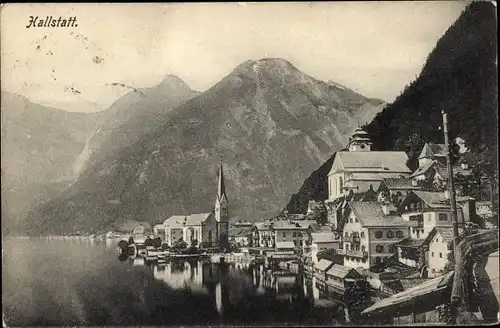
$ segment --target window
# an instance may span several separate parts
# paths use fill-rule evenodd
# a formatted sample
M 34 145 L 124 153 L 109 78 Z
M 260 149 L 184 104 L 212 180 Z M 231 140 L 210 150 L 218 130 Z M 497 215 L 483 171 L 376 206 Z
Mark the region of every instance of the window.
M 364 245 L 362 246 L 361 247 L 361 251 L 365 252 L 366 248 Z
M 349 220 L 350 223 L 353 223 L 354 222 L 352 216 Z
M 342 193 L 343 189 L 343 181 L 342 177 L 339 177 L 339 193 Z
M 359 263 L 360 263 L 360 259 L 358 258 L 356 258 L 356 262 Z
M 389 245 L 388 248 L 389 253 L 395 253 L 396 251 L 396 249 L 394 245 Z
M 387 231 L 387 237 L 389 238 L 393 238 L 394 236 L 394 232 L 392 231 Z
M 439 257 L 442 258 L 442 253 L 439 253 Z
M 401 230 L 397 230 L 399 231 L 396 231 L 396 237 L 399 238 L 403 238 L 403 232 Z
M 432 252 L 431 255 L 431 257 L 434 257 L 434 252 Z
M 430 215 L 428 215 L 428 220 L 429 222 L 433 220 L 432 219 Z
M 361 149 L 364 149 L 366 147 L 365 144 L 362 143 L 360 146 Z
M 351 245 L 347 244 L 346 245 L 346 250 L 349 250 L 351 248 L 349 246 Z
M 385 250 L 384 249 L 383 245 L 377 245 L 376 247 L 376 251 L 377 253 L 381 253 Z
M 285 237 L 286 236 L 286 232 L 283 232 L 282 235 L 282 237 Z
M 379 257 L 375 257 L 375 260 L 376 264 L 380 264 L 381 260 L 381 258 Z
M 296 237 L 296 232 L 293 232 L 292 235 L 294 237 Z
M 357 223 L 358 221 L 358 219 L 356 218 L 354 218 L 354 223 Z
M 440 213 L 439 216 L 439 221 L 447 221 L 448 219 L 448 215 L 445 213 Z
M 439 241 L 439 239 L 437 237 L 435 241 L 437 244 Z
M 359 251 L 360 250 L 360 246 L 358 245 L 356 245 L 355 248 L 356 251 Z
M 348 238 L 348 234 L 349 233 L 345 232 L 345 238 Z
M 363 238 L 365 237 L 365 236 L 364 232 L 362 231 L 360 235 L 362 239 Z
M 375 234 L 375 238 L 379 239 L 382 238 L 383 234 L 383 232 L 381 231 L 376 231 Z

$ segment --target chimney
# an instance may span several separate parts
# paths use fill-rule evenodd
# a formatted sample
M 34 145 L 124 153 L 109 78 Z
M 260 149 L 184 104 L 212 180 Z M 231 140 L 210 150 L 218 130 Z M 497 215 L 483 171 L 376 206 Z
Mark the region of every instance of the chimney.
M 412 181 L 412 186 L 416 186 L 414 187 L 418 186 L 418 183 L 416 179 L 412 179 L 411 183 Z

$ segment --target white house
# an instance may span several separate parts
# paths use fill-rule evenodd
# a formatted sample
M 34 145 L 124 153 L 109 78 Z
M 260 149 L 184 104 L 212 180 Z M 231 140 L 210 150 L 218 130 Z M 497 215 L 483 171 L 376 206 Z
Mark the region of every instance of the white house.
M 317 254 L 322 251 L 328 249 L 338 249 L 341 243 L 341 239 L 336 237 L 332 232 L 318 232 L 316 233 L 311 233 L 311 237 L 312 241 L 311 246 L 311 253 L 313 264 L 318 262 Z
M 168 246 L 172 247 L 177 241 L 183 239 L 183 233 L 184 223 L 187 217 L 182 215 L 175 215 L 170 217 L 164 221 L 163 225 L 165 229 L 165 242 Z
M 388 205 L 382 205 L 377 202 L 366 202 L 352 201 L 347 204 L 347 210 L 345 214 L 345 222 L 342 239 L 343 245 L 343 249 L 336 252 L 344 256 L 344 266 L 355 268 L 361 267 L 367 269 L 375 265 L 383 263 L 390 257 L 396 255 L 396 249 L 395 244 L 409 237 L 409 227 L 414 223 L 406 221 L 400 216 Z
M 429 269 L 439 272 L 443 270 L 447 262 L 447 257 L 450 250 L 448 246 L 449 243 L 452 243 L 453 239 L 453 229 L 450 227 L 434 227 L 429 234 L 425 240 L 424 243 L 428 248 L 427 264 Z

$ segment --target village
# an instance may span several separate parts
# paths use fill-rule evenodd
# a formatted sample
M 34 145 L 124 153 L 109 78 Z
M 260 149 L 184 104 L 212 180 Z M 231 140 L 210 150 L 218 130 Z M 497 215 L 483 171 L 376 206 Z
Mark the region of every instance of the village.
M 467 292 L 458 292 L 458 298 L 473 320 L 496 320 L 498 312 L 498 234 L 492 220 L 491 201 L 479 201 L 459 191 L 474 182 L 466 178 L 472 175 L 465 156 L 454 164 L 450 180 L 447 165 L 448 146 L 444 144 L 426 143 L 418 158 L 418 168 L 413 172 L 407 167 L 408 157 L 404 151 L 374 151 L 369 135 L 359 127 L 353 134 L 345 150 L 338 152 L 328 175 L 328 198 L 325 202 L 327 221 L 322 223 L 309 218 L 317 202 L 311 200 L 307 214 L 284 213 L 260 222 L 231 222 L 222 161 L 219 168 L 218 185 L 213 211 L 199 214 L 172 216 L 152 228 L 153 238 L 158 238 L 164 249 L 197 249 L 189 255 L 207 256 L 212 262 L 246 262 L 261 263 L 268 269 L 303 273 L 314 277 L 318 288 L 334 292 L 352 312 L 382 323 L 452 322 L 457 319 L 459 303 L 450 303 L 451 295 L 457 297 L 457 285 L 466 285 Z M 471 259 L 470 249 L 458 252 L 459 241 L 468 242 L 473 239 L 471 246 L 476 256 Z M 461 262 L 465 268 L 457 279 L 456 263 Z M 489 295 L 471 296 L 479 291 L 489 290 Z M 491 300 L 490 304 L 479 304 L 478 297 Z M 138 236 L 145 231 L 141 225 L 136 232 L 136 245 Z M 485 279 L 495 286 L 484 289 Z M 466 257 L 468 262 L 462 263 L 458 256 Z M 451 189 L 448 183 L 454 180 L 455 184 Z M 449 312 L 449 319 L 442 319 Z

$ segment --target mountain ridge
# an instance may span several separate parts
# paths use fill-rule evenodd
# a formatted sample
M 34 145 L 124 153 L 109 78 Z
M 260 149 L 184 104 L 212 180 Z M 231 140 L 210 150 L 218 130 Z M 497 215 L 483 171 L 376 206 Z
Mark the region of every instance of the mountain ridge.
M 73 230 L 104 230 L 118 220 L 131 219 L 156 223 L 173 214 L 204 212 L 212 210 L 216 189 L 216 172 L 219 159 L 223 158 L 232 219 L 260 220 L 280 211 L 280 203 L 284 204 L 291 190 L 298 187 L 303 177 L 344 143 L 351 132 L 355 129 L 360 118 L 372 117 L 386 104 L 382 101 L 372 101 L 354 92 L 338 90 L 301 72 L 287 60 L 245 61 L 210 88 L 169 111 L 161 126 L 142 135 L 134 142 L 120 149 L 115 155 L 103 157 L 85 169 L 66 196 L 39 207 L 31 215 L 41 219 L 28 228 L 34 233 Z M 69 222 L 61 222 L 60 217 L 71 217 Z

